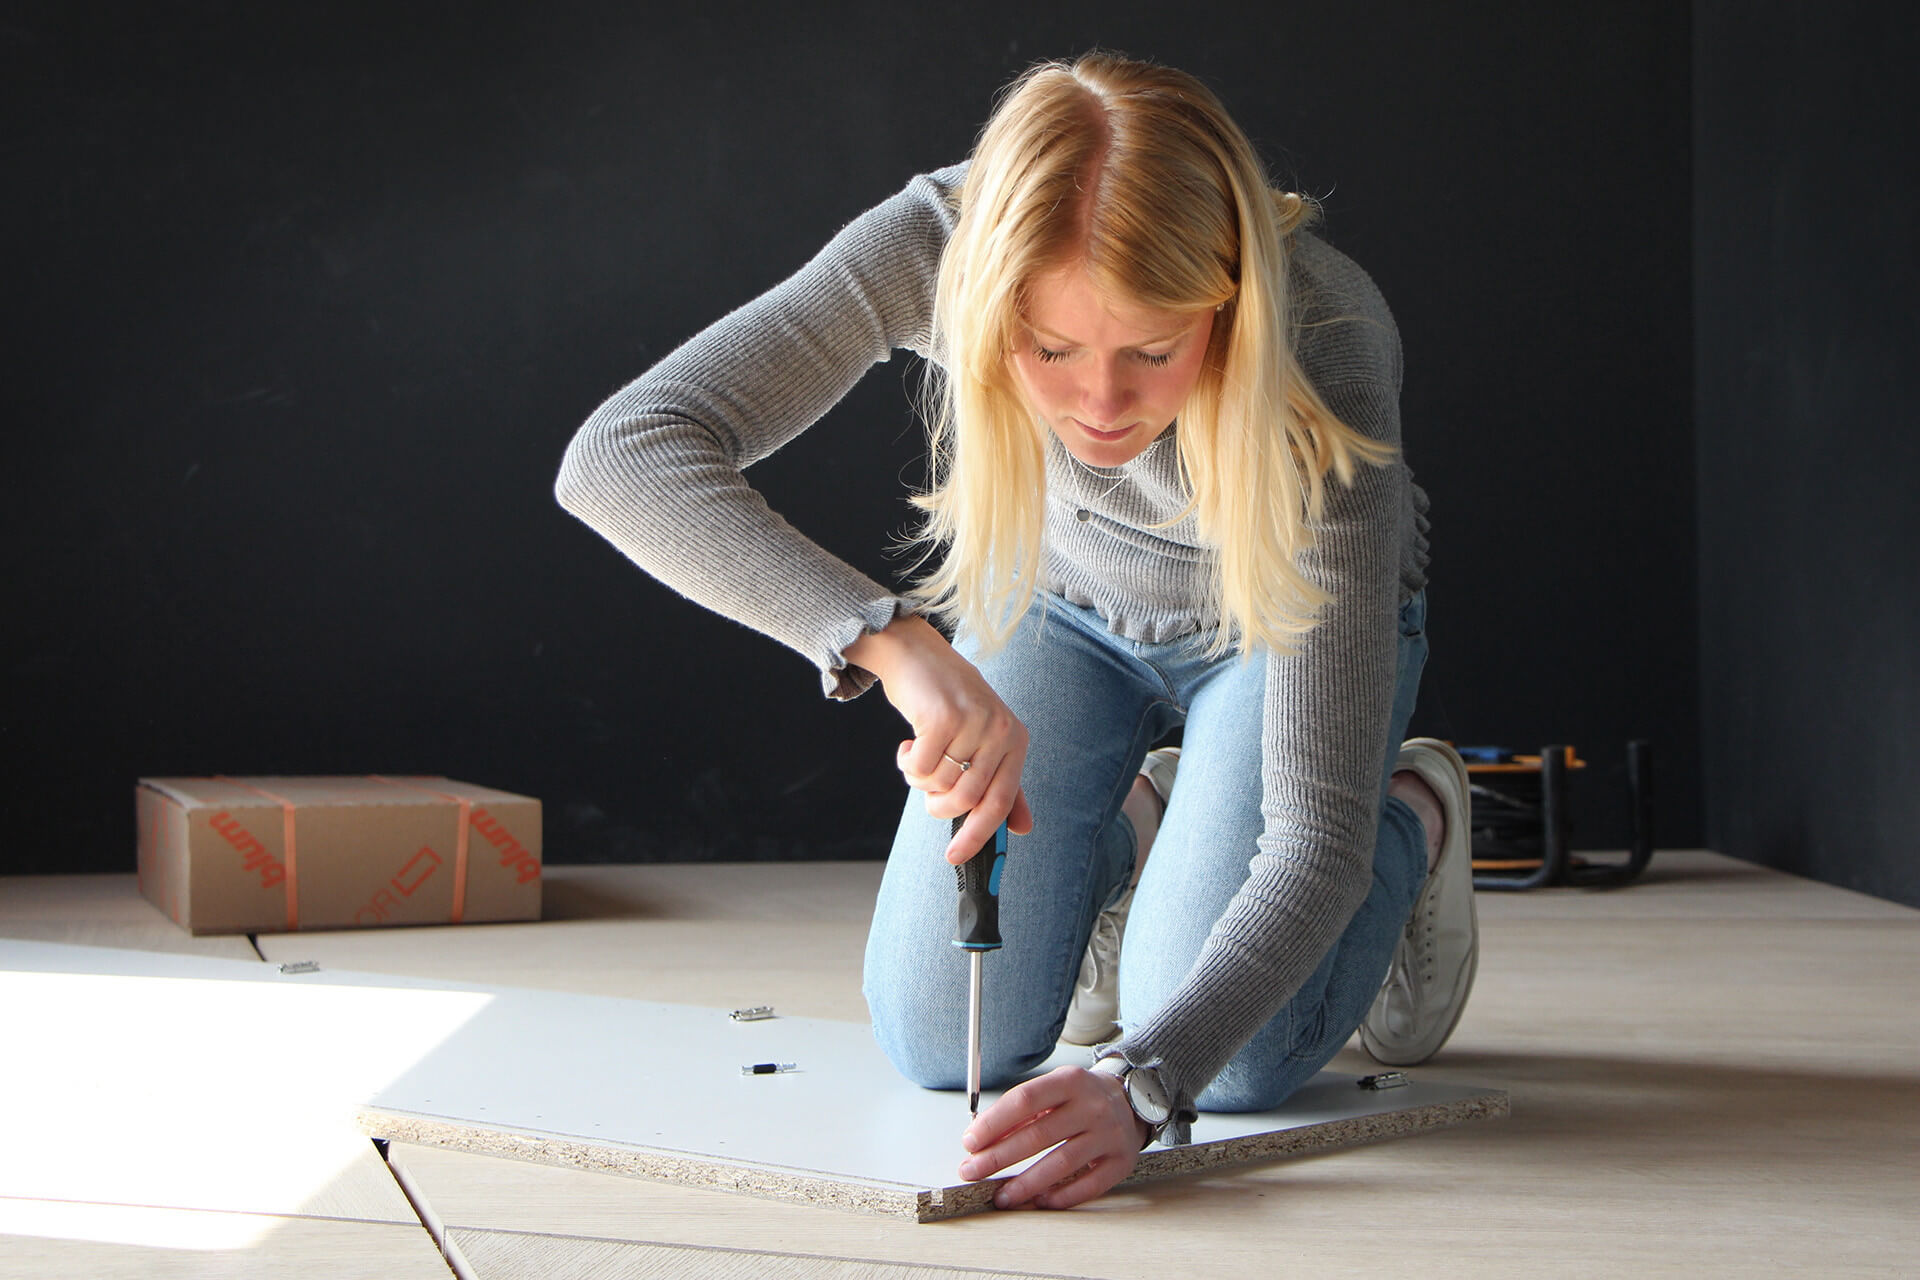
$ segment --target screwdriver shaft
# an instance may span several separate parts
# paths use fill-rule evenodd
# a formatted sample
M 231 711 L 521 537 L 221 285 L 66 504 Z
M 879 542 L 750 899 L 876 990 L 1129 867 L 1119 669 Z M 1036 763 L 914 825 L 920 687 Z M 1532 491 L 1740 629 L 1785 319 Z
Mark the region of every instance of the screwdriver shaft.
M 981 1087 L 981 1044 L 982 966 L 983 952 L 973 950 L 970 954 L 968 1044 L 968 1082 L 970 1113 L 977 1116 Z
M 955 946 L 967 950 L 969 961 L 968 1023 L 967 1034 L 967 1078 L 970 1112 L 977 1116 L 981 1083 L 982 959 L 985 952 L 1002 947 L 998 918 L 998 897 L 1001 875 L 1007 856 L 1007 826 L 1002 822 L 991 843 L 982 847 L 973 857 L 954 868 L 959 894 Z M 956 817 L 951 824 L 956 837 L 964 824 L 965 817 Z

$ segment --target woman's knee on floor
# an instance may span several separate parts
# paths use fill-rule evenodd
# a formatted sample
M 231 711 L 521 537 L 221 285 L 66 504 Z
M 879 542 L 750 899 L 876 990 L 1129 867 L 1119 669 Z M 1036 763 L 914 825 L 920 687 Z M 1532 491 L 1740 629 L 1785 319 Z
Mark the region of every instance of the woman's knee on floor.
M 894 1002 L 869 990 L 868 999 L 875 1037 L 887 1057 L 904 1078 L 919 1086 L 932 1089 L 959 1089 L 967 1085 L 967 1039 L 964 1007 L 953 1016 L 928 1016 L 927 1010 L 937 1002 L 907 1000 Z M 1011 1084 L 1048 1059 L 1055 1043 L 1041 1030 L 1022 1039 L 983 1028 L 981 1075 L 983 1087 L 998 1088 Z

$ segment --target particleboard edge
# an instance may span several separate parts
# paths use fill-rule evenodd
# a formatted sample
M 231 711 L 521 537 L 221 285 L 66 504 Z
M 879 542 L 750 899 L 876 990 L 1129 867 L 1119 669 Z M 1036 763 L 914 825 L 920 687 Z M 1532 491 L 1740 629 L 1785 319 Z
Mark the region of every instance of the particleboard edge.
M 1510 1113 L 1509 1095 L 1505 1091 L 1489 1090 L 1451 1101 L 1431 1103 L 1405 1109 L 1336 1119 L 1209 1142 L 1153 1149 L 1142 1153 L 1133 1173 L 1121 1185 L 1188 1174 L 1212 1168 L 1280 1159 L 1331 1149 L 1352 1147 L 1415 1134 L 1470 1121 L 1506 1118 Z
M 766 1199 L 930 1222 L 989 1211 L 1002 1178 L 931 1188 L 861 1180 L 843 1175 L 782 1169 L 605 1142 L 590 1142 L 558 1135 L 540 1135 L 369 1107 L 357 1116 L 363 1131 L 380 1139 L 745 1194 Z M 1455 1100 L 1144 1152 L 1124 1186 L 1227 1166 L 1240 1166 L 1392 1139 L 1471 1121 L 1504 1118 L 1511 1113 L 1508 1093 L 1490 1090 Z
M 356 1117 L 363 1132 L 379 1139 L 751 1195 L 756 1197 L 880 1215 L 931 1220 L 922 1215 L 931 1193 L 905 1184 L 864 1181 L 843 1175 L 776 1168 L 608 1142 L 592 1142 L 560 1135 L 528 1133 L 369 1107 Z

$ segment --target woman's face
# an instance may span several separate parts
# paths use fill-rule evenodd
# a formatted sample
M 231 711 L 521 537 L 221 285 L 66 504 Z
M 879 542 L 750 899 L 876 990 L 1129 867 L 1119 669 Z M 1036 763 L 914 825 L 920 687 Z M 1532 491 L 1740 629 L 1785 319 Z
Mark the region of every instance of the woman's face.
M 1090 465 L 1114 468 L 1139 456 L 1171 423 L 1191 393 L 1203 366 L 1214 322 L 1214 310 L 1176 311 L 1148 308 L 1101 291 L 1078 263 L 1035 278 L 1029 287 L 1024 339 L 1009 356 L 1013 372 L 1030 404 L 1073 456 Z

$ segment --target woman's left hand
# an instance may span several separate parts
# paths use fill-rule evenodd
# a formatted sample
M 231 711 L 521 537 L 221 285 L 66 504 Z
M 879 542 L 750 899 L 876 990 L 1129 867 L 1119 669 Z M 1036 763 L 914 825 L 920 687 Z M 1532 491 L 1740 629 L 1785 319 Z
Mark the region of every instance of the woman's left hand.
M 963 1134 L 962 1145 L 972 1153 L 959 1167 L 962 1178 L 983 1179 L 1051 1147 L 1055 1148 L 1001 1188 L 995 1195 L 995 1207 L 1006 1209 L 1031 1203 L 1040 1208 L 1068 1208 L 1098 1197 L 1131 1173 L 1148 1131 L 1132 1110 L 1117 1076 L 1065 1065 L 1011 1089 L 974 1119 Z

